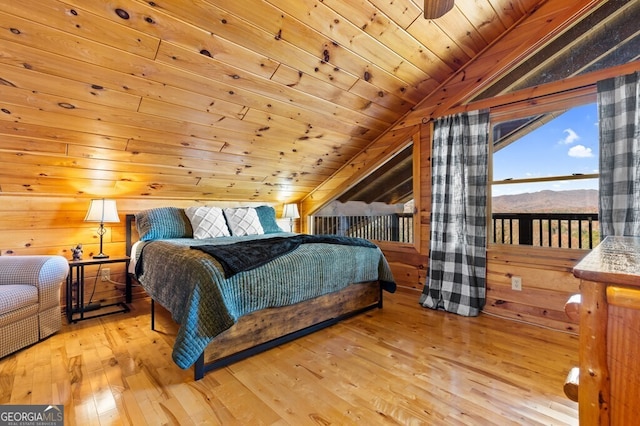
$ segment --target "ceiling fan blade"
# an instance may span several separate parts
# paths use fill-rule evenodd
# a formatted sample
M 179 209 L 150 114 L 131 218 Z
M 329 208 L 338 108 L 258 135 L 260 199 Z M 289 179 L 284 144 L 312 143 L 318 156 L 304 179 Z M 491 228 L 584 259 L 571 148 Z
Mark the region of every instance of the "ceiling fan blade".
M 436 19 L 442 16 L 448 12 L 453 8 L 454 4 L 454 0 L 424 0 L 424 19 Z

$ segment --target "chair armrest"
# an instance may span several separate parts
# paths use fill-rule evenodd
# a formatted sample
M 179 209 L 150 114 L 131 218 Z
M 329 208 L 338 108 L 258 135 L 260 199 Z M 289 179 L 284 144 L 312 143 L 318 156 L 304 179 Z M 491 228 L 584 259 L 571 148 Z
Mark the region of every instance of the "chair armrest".
M 66 279 L 69 269 L 68 261 L 64 257 L 55 255 L 30 255 L 28 256 L 0 256 L 0 285 L 32 285 L 38 288 L 39 300 L 41 309 L 58 304 L 60 295 L 60 284 Z

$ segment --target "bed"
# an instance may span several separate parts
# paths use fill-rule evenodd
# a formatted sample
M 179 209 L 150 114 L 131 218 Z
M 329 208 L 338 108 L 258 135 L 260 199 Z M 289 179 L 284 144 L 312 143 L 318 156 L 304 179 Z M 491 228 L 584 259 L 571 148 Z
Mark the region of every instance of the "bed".
M 146 210 L 135 215 L 127 215 L 127 254 L 131 256 L 130 272 L 152 300 L 152 329 L 154 325 L 155 302 L 166 308 L 178 326 L 172 353 L 173 361 L 182 369 L 193 367 L 195 380 L 201 379 L 205 373 L 310 333 L 371 309 L 382 308 L 382 291 L 394 292 L 396 287 L 390 268 L 380 249 L 367 240 L 334 236 L 315 236 L 283 232 L 277 224 L 273 208 L 269 206 L 230 208 L 199 206 L 186 209 L 169 207 Z M 134 244 L 135 230 L 140 237 Z

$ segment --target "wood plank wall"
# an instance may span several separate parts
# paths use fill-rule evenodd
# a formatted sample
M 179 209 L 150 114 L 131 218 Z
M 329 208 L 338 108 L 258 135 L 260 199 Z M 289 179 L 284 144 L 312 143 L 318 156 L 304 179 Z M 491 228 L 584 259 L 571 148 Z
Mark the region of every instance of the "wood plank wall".
M 487 254 L 487 302 L 483 311 L 509 318 L 533 323 L 556 329 L 578 333 L 578 323 L 567 316 L 564 310 L 564 306 L 570 296 L 579 292 L 580 281 L 573 276 L 572 269 L 588 252 L 587 250 L 578 250 L 539 248 L 533 247 L 529 248 L 495 245 L 491 245 Z M 518 276 L 522 278 L 522 291 L 511 290 L 511 276 Z
M 83 243 L 83 258 L 87 259 L 99 252 L 99 239 L 96 232 L 97 224 L 83 221 L 88 208 L 90 199 L 84 198 L 8 196 L 0 194 L 0 255 L 26 255 L 43 254 L 60 255 L 71 260 L 71 248 L 79 243 Z M 222 207 L 255 206 L 266 203 L 246 202 L 182 200 L 168 199 L 117 199 L 117 206 L 120 219 L 120 223 L 105 224 L 106 233 L 103 238 L 103 252 L 111 256 L 125 256 L 126 242 L 125 215 L 146 209 L 167 206 L 186 207 L 196 205 L 214 205 Z M 123 300 L 124 286 L 95 279 L 98 267 L 85 267 L 85 300 L 88 300 L 95 281 L 96 290 L 93 300 L 106 304 Z M 108 264 L 111 271 L 111 280 L 120 283 L 125 283 L 125 264 Z M 134 299 L 147 296 L 141 288 L 134 288 Z M 61 306 L 65 305 L 65 291 L 64 286 L 61 292 Z M 280 215 L 282 207 L 274 205 L 277 215 Z

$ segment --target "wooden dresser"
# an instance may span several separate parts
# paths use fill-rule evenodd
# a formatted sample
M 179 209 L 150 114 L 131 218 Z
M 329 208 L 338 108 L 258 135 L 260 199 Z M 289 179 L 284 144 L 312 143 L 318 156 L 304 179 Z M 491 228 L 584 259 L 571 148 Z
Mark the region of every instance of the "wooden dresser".
M 579 377 L 578 397 L 580 425 L 625 425 L 640 424 L 640 237 L 606 237 L 604 241 L 574 267 L 573 273 L 581 282 Z

